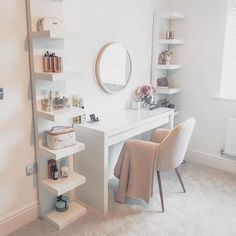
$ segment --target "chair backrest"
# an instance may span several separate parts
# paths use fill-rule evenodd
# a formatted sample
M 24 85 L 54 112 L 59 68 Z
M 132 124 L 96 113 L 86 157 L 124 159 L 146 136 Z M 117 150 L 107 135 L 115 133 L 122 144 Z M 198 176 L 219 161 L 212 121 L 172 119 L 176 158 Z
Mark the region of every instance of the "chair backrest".
M 178 168 L 177 167 L 183 162 L 187 149 L 196 121 L 193 117 L 184 122 L 179 125 L 174 129 L 171 132 L 161 144 L 159 150 L 157 154 L 157 161 L 156 159 L 157 170 L 162 171 Z

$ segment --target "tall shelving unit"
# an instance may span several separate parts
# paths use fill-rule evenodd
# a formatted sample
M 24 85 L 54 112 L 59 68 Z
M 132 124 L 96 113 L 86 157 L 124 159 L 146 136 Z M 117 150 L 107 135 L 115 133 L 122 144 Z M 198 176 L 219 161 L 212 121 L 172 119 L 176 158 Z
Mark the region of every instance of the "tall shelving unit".
M 78 39 L 78 33 L 62 31 L 46 31 L 40 32 L 36 31 L 36 20 L 40 17 L 50 16 L 51 9 L 56 9 L 56 13 L 60 12 L 62 18 L 63 0 L 56 1 L 48 0 L 26 0 L 28 31 L 29 53 L 31 77 L 32 97 L 33 102 L 34 120 L 35 142 L 38 171 L 38 180 L 40 216 L 44 219 L 60 230 L 80 217 L 86 214 L 86 208 L 79 204 L 75 198 L 73 193 L 74 189 L 86 183 L 86 177 L 74 171 L 73 164 L 73 155 L 85 150 L 85 144 L 78 142 L 73 146 L 58 150 L 52 150 L 46 147 L 45 134 L 51 127 L 59 125 L 69 125 L 72 121 L 73 117 L 84 114 L 84 110 L 77 108 L 73 108 L 60 110 L 49 112 L 41 111 L 40 104 L 41 94 L 43 89 L 61 89 L 66 90 L 68 80 L 73 79 L 79 79 L 82 73 L 76 72 L 50 73 L 43 73 L 41 59 L 44 52 L 49 49 L 58 50 L 59 47 L 62 52 L 64 49 L 64 39 Z M 57 161 L 67 156 L 70 160 L 70 171 L 68 177 L 57 180 L 48 179 L 48 169 L 47 162 L 50 158 Z M 67 211 L 62 213 L 56 211 L 54 205 L 55 197 L 66 194 L 73 198 Z M 42 8 L 43 4 L 47 4 L 48 9 Z M 37 12 L 34 7 L 37 8 L 37 4 L 41 4 Z M 57 7 L 59 8 L 57 12 Z
M 175 58 L 173 58 L 171 64 L 162 65 L 158 64 L 158 58 L 160 54 L 164 51 L 169 50 L 174 51 L 175 48 L 184 44 L 184 39 L 180 38 L 166 39 L 165 36 L 166 31 L 175 30 L 174 24 L 178 21 L 185 20 L 185 15 L 181 13 L 175 12 L 167 12 L 165 13 L 154 13 L 153 31 L 153 35 L 152 68 L 152 77 L 151 79 L 152 85 L 157 86 L 157 78 L 167 77 L 173 87 L 174 88 L 157 89 L 158 99 L 163 99 L 165 98 L 172 101 L 174 96 L 181 92 L 181 88 L 175 87 L 174 84 L 173 78 L 170 80 L 169 76 L 174 74 L 183 69 L 184 65 L 173 62 Z M 176 110 L 175 113 L 176 116 L 180 114 L 180 110 Z M 178 32 L 177 35 L 178 37 Z

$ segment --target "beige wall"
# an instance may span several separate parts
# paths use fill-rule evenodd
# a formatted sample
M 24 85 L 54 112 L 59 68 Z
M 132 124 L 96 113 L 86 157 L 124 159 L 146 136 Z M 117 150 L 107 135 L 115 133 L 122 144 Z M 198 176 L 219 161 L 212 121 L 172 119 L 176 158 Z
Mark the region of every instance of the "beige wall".
M 26 37 L 27 33 L 26 28 L 25 3 L 24 0 L 9 0 L 1 3 L 0 12 L 0 26 L 1 30 L 0 39 L 0 50 L 1 54 L 0 59 L 0 87 L 5 88 L 5 99 L 0 101 L 0 190 L 0 222 L 8 217 L 25 208 L 35 204 L 37 200 L 37 188 L 35 176 L 26 177 L 25 170 L 25 166 L 35 161 L 34 148 L 32 141 L 32 113 L 30 95 L 29 70 L 28 61 L 28 53 L 26 49 Z
M 69 93 L 81 95 L 85 100 L 85 104 L 90 111 L 97 112 L 109 112 L 115 109 L 123 109 L 137 86 L 150 82 L 151 56 L 152 30 L 152 0 L 102 0 L 98 1 L 90 0 L 72 0 L 63 2 L 65 17 L 69 19 L 68 23 L 69 29 L 80 32 L 81 40 L 66 43 L 68 57 L 71 57 L 67 67 L 78 69 L 84 74 L 84 78 L 80 81 L 68 83 Z M 4 100 L 0 102 L 0 187 L 1 191 L 0 212 L 0 222 L 7 217 L 22 210 L 27 207 L 34 205 L 37 200 L 37 189 L 35 176 L 25 177 L 25 166 L 35 161 L 32 139 L 32 115 L 30 93 L 28 58 L 28 53 L 26 49 L 26 27 L 25 0 L 10 0 L 1 5 L 0 12 L 1 43 L 0 48 L 0 87 L 4 87 L 6 95 Z M 131 54 L 133 65 L 133 71 L 131 81 L 126 89 L 122 92 L 113 96 L 105 94 L 98 86 L 95 78 L 94 69 L 97 54 L 102 46 L 111 41 L 119 42 L 127 48 Z M 34 10 L 34 15 L 38 15 L 43 5 L 47 4 L 47 0 L 39 0 L 39 8 Z

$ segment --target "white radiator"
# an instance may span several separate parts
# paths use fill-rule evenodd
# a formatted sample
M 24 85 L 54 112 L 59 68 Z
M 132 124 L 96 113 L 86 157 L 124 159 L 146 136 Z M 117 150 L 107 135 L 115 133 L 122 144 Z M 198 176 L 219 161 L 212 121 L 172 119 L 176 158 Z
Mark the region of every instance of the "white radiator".
M 232 156 L 236 156 L 236 117 L 230 117 L 229 119 L 228 117 L 227 128 L 226 134 L 225 149 L 225 154 L 231 155 Z

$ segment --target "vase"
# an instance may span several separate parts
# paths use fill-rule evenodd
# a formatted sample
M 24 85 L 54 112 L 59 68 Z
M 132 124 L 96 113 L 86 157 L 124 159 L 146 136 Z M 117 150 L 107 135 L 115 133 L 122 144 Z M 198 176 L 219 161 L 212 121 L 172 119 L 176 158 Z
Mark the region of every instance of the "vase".
M 146 110 L 149 110 L 150 104 L 148 103 L 144 100 L 142 103 L 142 108 Z

